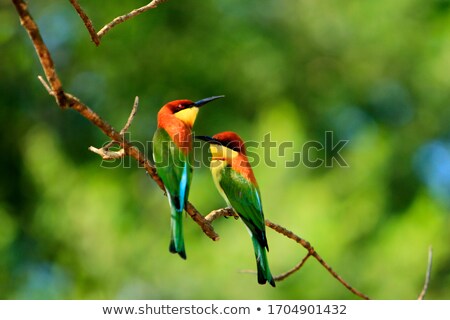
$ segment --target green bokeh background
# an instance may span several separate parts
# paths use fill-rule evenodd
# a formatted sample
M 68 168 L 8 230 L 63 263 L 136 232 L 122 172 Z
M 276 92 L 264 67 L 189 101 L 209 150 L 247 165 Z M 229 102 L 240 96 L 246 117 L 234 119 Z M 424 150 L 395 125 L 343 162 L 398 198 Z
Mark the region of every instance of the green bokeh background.
M 228 97 L 201 110 L 195 128 L 197 133 L 210 135 L 225 130 L 237 131 L 245 140 L 261 141 L 269 131 L 274 142 L 292 141 L 295 147 L 282 156 L 273 149 L 270 155 L 277 165 L 273 168 L 261 161 L 253 168 L 261 188 L 266 217 L 310 241 L 327 262 L 354 287 L 375 299 L 416 299 L 423 286 L 429 245 L 434 246 L 433 267 L 427 299 L 450 299 L 450 0 L 315 1 L 311 0 L 234 0 L 170 1 L 119 26 L 106 35 L 98 48 L 93 45 L 83 24 L 68 1 L 29 0 L 30 9 L 53 56 L 65 89 L 78 97 L 118 129 L 127 119 L 135 96 L 140 96 L 140 108 L 130 130 L 131 139 L 147 149 L 156 125 L 156 112 L 165 102 L 181 98 L 194 100 L 223 93 Z M 222 219 L 213 223 L 221 241 L 212 242 L 189 217 L 184 229 L 188 256 L 187 262 L 168 252 L 169 230 L 169 209 L 166 197 L 131 158 L 110 165 L 86 149 L 91 145 L 99 147 L 107 141 L 104 135 L 76 112 L 60 110 L 36 78 L 43 73 L 36 55 L 10 1 L 0 0 L 0 148 L 0 299 L 356 299 L 315 261 L 311 259 L 300 272 L 277 284 L 277 289 L 256 284 L 256 276 L 239 272 L 255 268 L 250 239 L 241 221 Z M 341 153 L 349 166 L 285 168 L 285 162 L 308 141 L 323 141 L 326 131 L 333 131 L 335 139 L 350 140 Z M 301 260 L 306 250 L 268 229 L 270 267 L 275 275 L 285 271 Z M 195 170 L 190 199 L 203 214 L 225 205 L 214 187 L 207 166 Z M 147 3 L 139 0 L 102 2 L 79 0 L 98 29 L 114 17 Z M 261 148 L 255 149 L 262 160 L 269 155 Z

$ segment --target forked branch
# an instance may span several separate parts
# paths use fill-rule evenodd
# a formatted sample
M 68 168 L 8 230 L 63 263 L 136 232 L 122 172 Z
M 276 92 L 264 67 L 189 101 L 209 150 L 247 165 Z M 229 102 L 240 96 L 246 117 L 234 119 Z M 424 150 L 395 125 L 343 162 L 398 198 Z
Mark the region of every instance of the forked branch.
M 294 241 L 300 245 L 308 251 L 305 257 L 295 266 L 291 269 L 279 275 L 274 277 L 275 281 L 281 281 L 285 279 L 294 273 L 301 269 L 301 268 L 312 255 L 329 273 L 350 291 L 356 295 L 366 300 L 370 299 L 368 296 L 360 292 L 354 288 L 350 285 L 329 266 L 311 245 L 309 242 L 303 239 L 294 233 L 281 226 L 266 219 L 265 221 L 265 225 L 270 228 L 277 232 Z M 236 219 L 236 215 L 231 208 L 224 208 L 213 211 L 204 218 L 211 223 L 222 216 L 234 216 Z
M 100 46 L 101 38 L 114 27 L 136 16 L 149 10 L 157 7 L 161 3 L 168 0 L 154 0 L 147 4 L 139 8 L 135 9 L 128 13 L 115 18 L 109 23 L 102 27 L 99 32 L 96 32 L 92 22 L 88 16 L 84 11 L 79 4 L 77 0 L 69 0 L 77 12 L 84 23 L 90 35 L 93 42 L 98 46 Z
M 122 148 L 116 151 L 111 151 L 110 148 L 114 145 L 118 145 L 118 141 L 112 140 L 104 146 L 98 149 L 98 148 L 91 146 L 87 149 L 101 156 L 105 160 L 109 160 L 123 158 L 126 154 L 124 149 Z M 136 96 L 133 106 L 132 110 L 126 123 L 120 131 L 120 135 L 124 138 L 124 135 L 128 130 L 136 114 L 139 102 L 139 98 Z

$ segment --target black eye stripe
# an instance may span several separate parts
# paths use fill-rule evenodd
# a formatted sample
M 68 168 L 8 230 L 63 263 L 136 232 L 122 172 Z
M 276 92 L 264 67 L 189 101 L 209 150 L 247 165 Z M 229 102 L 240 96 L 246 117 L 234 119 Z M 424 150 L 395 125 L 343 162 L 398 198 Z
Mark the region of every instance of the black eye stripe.
M 179 104 L 177 107 L 177 112 L 180 111 L 185 110 L 194 106 L 194 104 L 190 103 L 192 104 Z
M 224 143 L 224 146 L 232 150 L 237 152 L 241 152 L 241 147 L 239 142 L 234 140 L 232 141 L 226 141 L 228 142 Z

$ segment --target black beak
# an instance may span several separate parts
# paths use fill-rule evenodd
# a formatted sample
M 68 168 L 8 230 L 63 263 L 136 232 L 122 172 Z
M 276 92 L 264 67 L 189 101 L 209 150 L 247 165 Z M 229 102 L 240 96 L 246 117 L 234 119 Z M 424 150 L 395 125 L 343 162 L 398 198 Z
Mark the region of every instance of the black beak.
M 192 106 L 199 107 L 200 107 L 214 100 L 225 97 L 224 95 L 219 95 L 221 96 L 214 96 L 207 98 L 205 98 L 201 100 L 194 102 L 194 105 Z
M 218 140 L 208 136 L 195 136 L 196 139 L 202 140 L 209 143 L 213 144 L 217 144 L 221 145 L 221 142 Z

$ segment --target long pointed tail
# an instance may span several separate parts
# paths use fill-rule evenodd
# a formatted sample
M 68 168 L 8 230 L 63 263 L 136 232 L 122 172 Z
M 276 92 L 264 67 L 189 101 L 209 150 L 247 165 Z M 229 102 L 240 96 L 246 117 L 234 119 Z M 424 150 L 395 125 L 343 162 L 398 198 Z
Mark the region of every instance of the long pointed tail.
M 183 233 L 183 210 L 179 211 L 175 210 L 175 206 L 171 206 L 171 238 L 169 248 L 170 253 L 178 253 L 181 258 L 186 259 L 186 255 L 185 248 Z
M 252 236 L 252 240 L 254 248 L 256 260 L 257 267 L 257 271 L 258 283 L 260 284 L 264 284 L 268 281 L 274 288 L 275 286 L 275 282 L 269 268 L 266 252 L 265 248 L 260 244 L 256 238 Z

